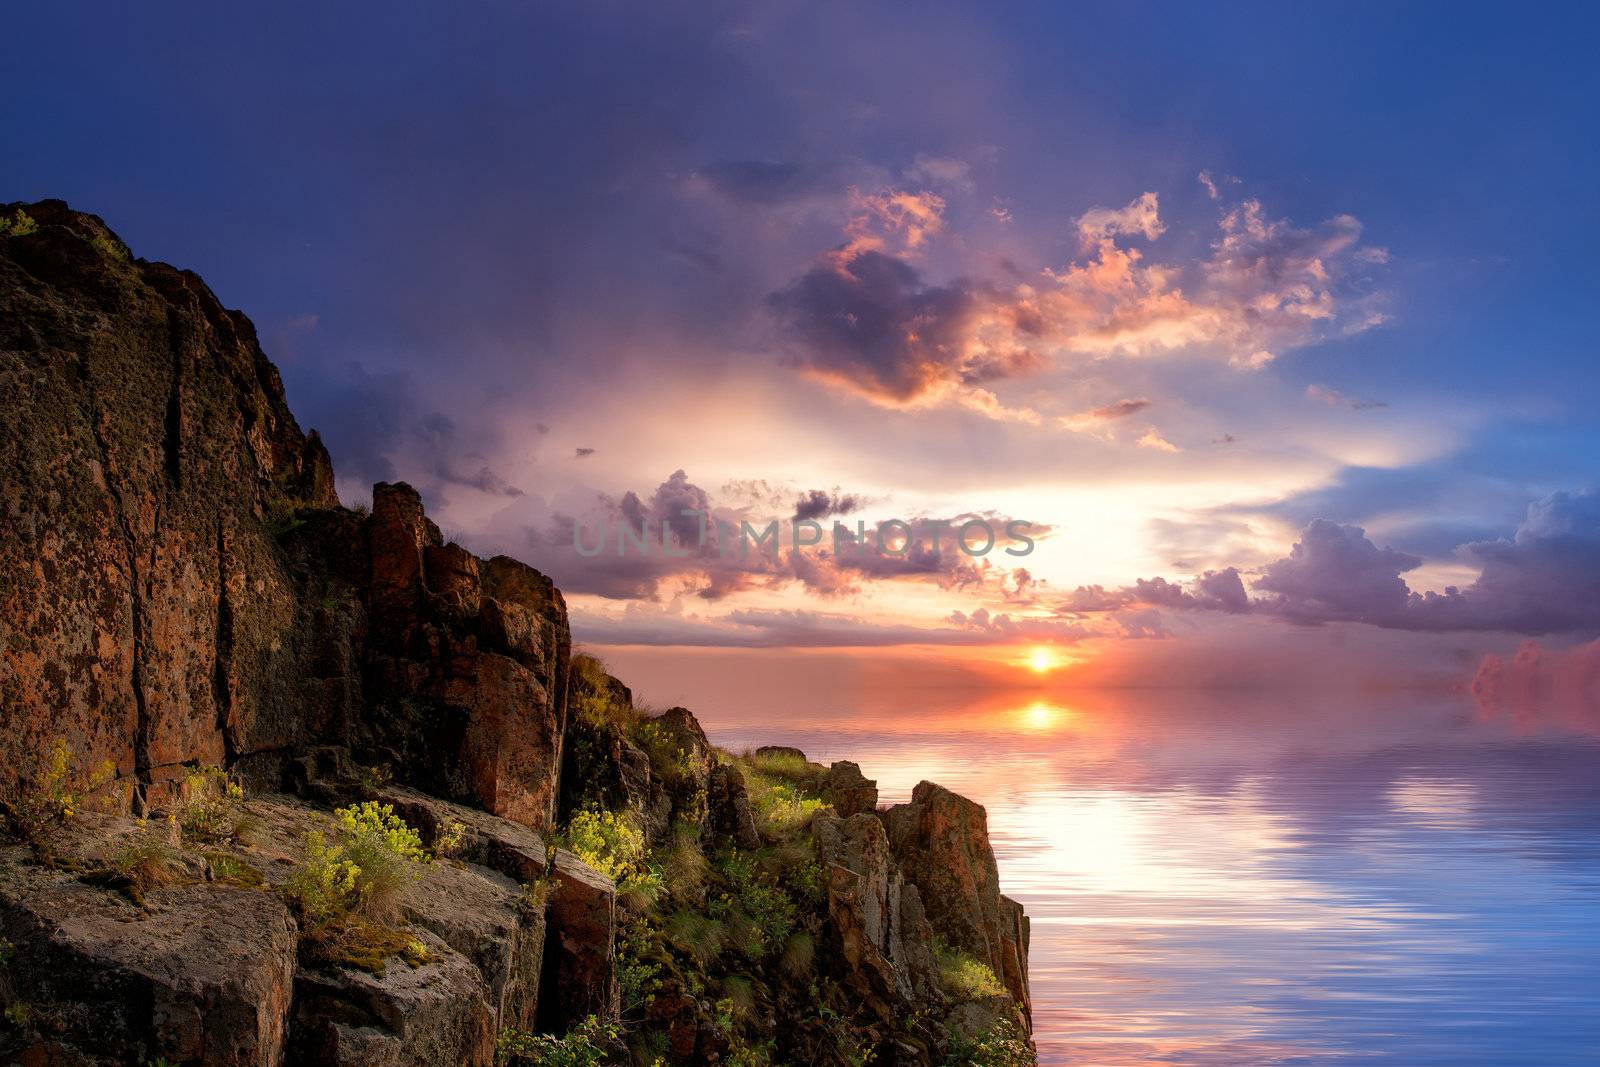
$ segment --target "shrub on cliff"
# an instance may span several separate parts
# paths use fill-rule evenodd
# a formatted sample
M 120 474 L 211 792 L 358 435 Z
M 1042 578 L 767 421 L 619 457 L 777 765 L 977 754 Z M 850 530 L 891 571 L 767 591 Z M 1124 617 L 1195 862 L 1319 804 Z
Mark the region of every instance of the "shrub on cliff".
M 496 1063 L 510 1067 L 597 1067 L 608 1062 L 619 1043 L 622 1029 L 615 1024 L 605 1023 L 593 1015 L 585 1018 L 564 1036 L 531 1033 L 513 1028 L 502 1029 L 496 1044 Z
M 33 778 L 0 799 L 0 811 L 11 832 L 29 844 L 45 859 L 51 855 L 50 839 L 63 823 L 75 817 L 86 804 L 98 802 L 108 808 L 116 806 L 118 799 L 112 795 L 111 788 L 116 780 L 116 767 L 109 761 L 104 761 L 87 770 L 83 769 L 65 740 L 57 737 Z
M 412 934 L 383 925 L 382 921 L 393 916 L 400 894 L 419 877 L 418 865 L 432 861 L 416 830 L 395 814 L 391 805 L 371 801 L 335 810 L 335 835 L 332 841 L 319 830 L 305 834 L 305 855 L 282 889 L 304 925 L 303 954 L 313 962 L 358 968 L 381 974 L 385 959 L 398 956 L 414 967 L 428 961 L 427 949 Z
M 1004 995 L 1006 991 L 991 968 L 971 955 L 939 942 L 935 947 L 941 985 L 948 996 L 957 1001 L 973 1001 Z

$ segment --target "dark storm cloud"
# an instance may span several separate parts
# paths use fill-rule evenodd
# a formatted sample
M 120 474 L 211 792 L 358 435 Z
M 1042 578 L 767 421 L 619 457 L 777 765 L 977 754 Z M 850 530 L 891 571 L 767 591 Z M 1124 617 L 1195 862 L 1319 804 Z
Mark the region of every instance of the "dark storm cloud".
M 904 403 L 951 384 L 977 384 L 1037 366 L 1037 357 L 1024 350 L 992 350 L 972 344 L 976 326 L 991 298 L 986 289 L 960 278 L 946 285 L 925 285 L 918 271 L 902 259 L 874 250 L 849 252 L 842 250 L 768 298 L 799 366 L 829 381 L 883 402 Z
M 830 493 L 824 490 L 810 490 L 797 502 L 793 516 L 794 520 L 814 520 L 837 515 L 847 515 L 860 507 L 860 500 L 857 496 L 849 494 Z

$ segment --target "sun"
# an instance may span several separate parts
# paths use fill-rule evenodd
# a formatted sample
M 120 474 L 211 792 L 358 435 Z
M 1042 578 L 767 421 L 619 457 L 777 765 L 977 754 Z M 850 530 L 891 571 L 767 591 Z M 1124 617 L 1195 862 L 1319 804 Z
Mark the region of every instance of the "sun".
M 1036 673 L 1042 674 L 1047 673 L 1060 665 L 1060 661 L 1053 650 L 1045 646 L 1035 646 L 1029 652 L 1027 658 L 1027 666 Z

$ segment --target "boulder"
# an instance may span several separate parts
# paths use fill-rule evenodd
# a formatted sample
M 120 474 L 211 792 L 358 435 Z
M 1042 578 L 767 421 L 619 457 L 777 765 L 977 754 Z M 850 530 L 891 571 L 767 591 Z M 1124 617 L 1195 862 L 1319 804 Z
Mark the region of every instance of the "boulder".
M 28 864 L 19 849 L 0 856 L 0 934 L 16 947 L 9 974 L 14 994 L 38 1024 L 31 1051 L 15 1050 L 22 1062 L 85 1062 L 95 1064 L 147 1063 L 157 1059 L 245 1067 L 275 1067 L 283 1063 L 296 955 L 296 926 L 277 897 L 257 890 L 214 884 L 172 885 L 150 890 L 143 910 L 116 892 L 87 885 L 70 876 Z
M 707 803 L 708 814 L 704 827 L 708 835 L 727 837 L 740 849 L 755 850 L 761 846 L 761 837 L 751 808 L 747 789 L 743 774 L 737 767 L 730 764 L 718 764 L 708 776 Z
M 831 765 L 822 782 L 823 797 L 842 818 L 876 809 L 878 797 L 877 782 L 864 777 L 858 765 L 850 761 L 837 761 Z
M 476 966 L 433 933 L 419 930 L 416 935 L 428 951 L 428 962 L 415 967 L 398 960 L 391 961 L 381 976 L 353 969 L 326 970 L 302 968 L 295 975 L 295 1009 L 290 1062 L 307 1067 L 434 1067 L 441 1064 L 486 1067 L 493 1064 L 496 1032 L 489 991 Z

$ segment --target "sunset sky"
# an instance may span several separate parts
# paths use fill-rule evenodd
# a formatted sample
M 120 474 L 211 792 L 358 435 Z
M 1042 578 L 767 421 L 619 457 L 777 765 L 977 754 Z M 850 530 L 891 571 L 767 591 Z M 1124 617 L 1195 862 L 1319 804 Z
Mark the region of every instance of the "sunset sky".
M 365 499 L 374 480 L 412 481 L 445 532 L 479 552 L 510 552 L 551 573 L 567 593 L 577 639 L 645 666 L 674 645 L 725 665 L 784 654 L 916 663 L 983 683 L 1044 673 L 1117 684 L 1469 681 L 1482 658 L 1536 637 L 1549 654 L 1600 634 L 1600 374 L 1595 373 L 1597 185 L 1593 16 L 1533 17 L 1461 4 L 1284 10 L 1278 5 L 1117 5 L 1113 14 L 1052 5 L 678 4 L 390 5 L 380 17 L 291 2 L 246 13 L 193 4 L 11 11 L 1 47 L 5 200 L 59 197 L 105 218 L 139 254 L 193 269 L 254 320 L 303 424 L 327 438 L 347 504 Z M 939 552 L 843 559 L 818 548 L 774 558 L 577 556 L 571 524 L 676 521 L 687 505 L 736 521 L 1016 518 L 1047 532 L 1027 558 Z

